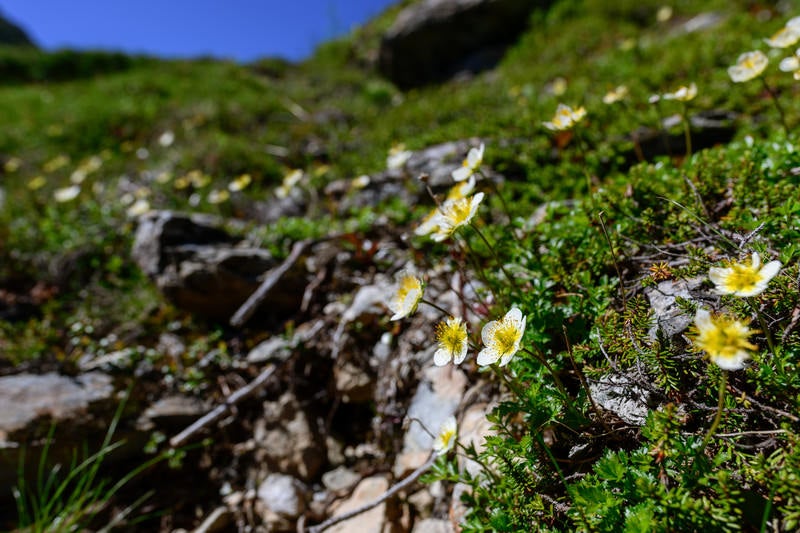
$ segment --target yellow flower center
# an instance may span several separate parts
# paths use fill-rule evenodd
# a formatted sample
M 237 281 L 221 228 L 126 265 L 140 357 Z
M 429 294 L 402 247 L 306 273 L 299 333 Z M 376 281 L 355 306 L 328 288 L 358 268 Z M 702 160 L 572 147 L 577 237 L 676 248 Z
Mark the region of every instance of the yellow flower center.
M 731 292 L 744 292 L 753 290 L 761 279 L 760 272 L 752 268 L 752 265 L 736 264 L 732 264 L 730 274 L 726 277 L 725 289 Z
M 440 346 L 452 355 L 454 355 L 460 352 L 465 339 L 465 335 L 460 320 L 448 320 L 448 322 L 437 324 L 437 340 Z
M 713 327 L 702 330 L 697 341 L 698 346 L 705 351 L 713 358 L 734 358 L 741 350 L 754 350 L 758 348 L 747 340 L 751 332 L 747 326 L 736 320 L 723 316 L 713 318 Z
M 520 333 L 516 323 L 503 321 L 497 326 L 494 332 L 493 337 L 495 348 L 501 357 L 515 351 L 516 345 L 520 338 Z
M 420 289 L 420 285 L 418 281 L 415 277 L 409 275 L 403 277 L 400 282 L 397 293 L 397 298 L 401 301 L 405 300 L 408 295 L 411 291 Z

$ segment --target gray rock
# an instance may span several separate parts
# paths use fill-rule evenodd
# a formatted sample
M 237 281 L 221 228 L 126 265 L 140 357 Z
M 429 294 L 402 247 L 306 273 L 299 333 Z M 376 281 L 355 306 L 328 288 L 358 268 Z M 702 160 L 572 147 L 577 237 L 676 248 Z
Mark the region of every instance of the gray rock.
M 448 189 L 455 183 L 451 176 L 452 171 L 460 167 L 469 150 L 480 145 L 481 139 L 466 139 L 438 144 L 413 152 L 402 169 L 391 169 L 371 175 L 369 182 L 364 188 L 352 192 L 342 199 L 339 208 L 343 210 L 373 206 L 391 198 L 399 198 L 407 203 L 428 202 L 433 204 L 424 183 L 416 178 L 424 174 L 428 176 L 428 183 L 436 192 Z M 492 172 L 484 164 L 481 169 L 483 174 L 496 181 L 503 178 L 498 174 Z M 326 193 L 333 195 L 342 194 L 341 186 L 334 182 L 333 186 L 326 189 Z
M 450 365 L 442 367 L 431 367 L 426 370 L 411 401 L 406 417 L 410 422 L 404 438 L 403 450 L 398 456 L 394 466 L 395 477 L 401 477 L 424 462 L 432 448 L 433 438 L 430 434 L 436 435 L 446 419 L 455 414 L 463 396 L 467 383 L 466 375 L 457 368 Z
M 322 475 L 322 482 L 326 489 L 335 493 L 348 491 L 360 481 L 361 477 L 351 470 L 343 466 L 339 466 L 333 470 L 328 471 Z
M 380 504 L 367 511 L 333 526 L 326 531 L 329 533 L 350 533 L 354 532 L 367 533 L 382 533 L 388 522 L 387 501 Z M 362 480 L 348 499 L 341 503 L 333 514 L 335 516 L 344 514 L 378 498 L 389 488 L 388 480 L 381 476 L 374 476 Z
M 650 393 L 644 389 L 636 385 L 623 376 L 610 375 L 601 380 L 590 384 L 589 388 L 594 402 L 605 410 L 612 412 L 625 422 L 632 425 L 640 426 L 644 425 L 649 411 Z
M 207 412 L 208 408 L 200 399 L 186 396 L 168 396 L 158 400 L 154 404 L 147 408 L 137 422 L 137 426 L 151 430 L 155 427 L 164 430 L 179 430 Z
M 644 291 L 653 311 L 654 323 L 649 333 L 649 337 L 654 341 L 658 338 L 659 333 L 667 339 L 674 340 L 684 332 L 693 320 L 693 317 L 683 312 L 677 303 L 677 298 L 695 301 L 709 295 L 706 291 L 699 290 L 706 277 L 702 276 L 689 279 L 671 280 L 662 281 L 656 287 L 647 287 Z
M 305 511 L 308 489 L 302 482 L 288 475 L 275 473 L 269 475 L 261 484 L 257 491 L 257 496 L 269 511 L 285 518 L 297 518 Z
M 262 276 L 278 264 L 267 251 L 234 244 L 236 240 L 213 224 L 219 220 L 208 217 L 162 211 L 150 213 L 142 217 L 135 237 L 132 254 L 135 261 L 154 281 L 163 294 L 178 307 L 216 319 L 226 321 L 259 286 Z M 304 273 L 302 267 L 297 265 L 287 273 L 270 293 L 266 305 L 261 305 L 262 314 L 278 319 L 299 309 L 304 285 Z
M 254 437 L 258 450 L 256 455 L 258 460 L 265 462 L 270 469 L 293 475 L 303 480 L 308 480 L 316 476 L 325 462 L 326 454 L 324 441 L 300 406 L 298 400 L 288 391 L 277 402 L 265 402 L 264 407 L 264 416 L 256 422 Z
M 451 523 L 445 520 L 430 518 L 428 518 L 423 520 L 416 522 L 412 530 L 412 533 L 453 533 L 454 529 Z
M 90 407 L 102 404 L 106 408 L 114 398 L 114 389 L 111 376 L 98 372 L 89 372 L 76 377 L 63 376 L 55 373 L 38 375 L 22 374 L 0 377 L 0 404 L 3 408 L 0 412 L 0 440 L 6 441 L 22 434 L 29 434 L 37 422 L 43 422 L 48 426 L 51 422 L 60 423 L 87 416 Z
M 460 72 L 477 72 L 494 66 L 501 58 L 506 47 L 514 42 L 525 28 L 530 14 L 534 8 L 549 5 L 545 0 L 424 0 L 412 4 L 400 12 L 393 24 L 383 36 L 379 54 L 379 71 L 397 85 L 404 89 L 444 80 Z
M 116 407 L 116 395 L 111 376 L 98 372 L 89 372 L 77 377 L 72 377 L 51 373 L 41 375 L 23 374 L 0 377 L 0 405 L 4 406 L 0 414 L 0 465 L 0 492 L 7 493 L 17 481 L 20 463 L 24 459 L 26 472 L 35 472 L 48 434 L 55 424 L 55 429 L 46 460 L 46 469 L 58 463 L 69 463 L 74 451 L 86 446 L 96 447 L 107 430 L 110 417 Z M 107 458 L 113 462 L 122 455 L 119 450 Z

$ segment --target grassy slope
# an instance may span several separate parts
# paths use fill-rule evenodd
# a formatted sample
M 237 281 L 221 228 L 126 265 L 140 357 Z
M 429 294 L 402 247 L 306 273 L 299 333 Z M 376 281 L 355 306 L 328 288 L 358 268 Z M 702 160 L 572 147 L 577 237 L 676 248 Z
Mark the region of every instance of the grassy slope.
M 739 141 L 729 149 L 700 154 L 685 168 L 678 159 L 626 171 L 619 155 L 632 147 L 619 137 L 641 125 L 655 125 L 658 116 L 646 98 L 694 81 L 700 90 L 690 109 L 728 109 L 743 113 L 737 138 L 752 135 L 760 142 L 780 138 L 776 110 L 758 82 L 732 86 L 725 70 L 741 51 L 767 47 L 760 41 L 785 23 L 786 13 L 758 22 L 765 12 L 749 11 L 743 2 L 677 2 L 670 22 L 657 23 L 654 16 L 661 2 L 633 2 L 611 9 L 601 0 L 563 1 L 549 12 L 533 15 L 530 30 L 497 69 L 471 79 L 400 93 L 369 69 L 380 34 L 396 9 L 344 40 L 324 45 L 310 61 L 290 66 L 271 61 L 249 66 L 204 61 L 188 62 L 137 61 L 116 72 L 58 82 L 11 83 L 0 88 L 0 154 L 6 164 L 3 179 L 5 199 L 0 230 L 0 282 L 10 292 L 27 293 L 39 282 L 55 289 L 32 318 L 0 326 L 0 349 L 12 363 L 42 356 L 73 362 L 85 352 L 107 349 L 109 334 L 149 347 L 164 320 L 191 321 L 162 302 L 127 259 L 133 226 L 120 200 L 125 193 L 148 198 L 152 207 L 199 210 L 242 217 L 247 204 L 265 198 L 290 168 L 313 170 L 313 185 L 383 170 L 387 148 L 399 141 L 412 148 L 478 135 L 487 141 L 487 162 L 510 178 L 504 192 L 514 199 L 512 215 L 525 218 L 543 201 L 585 196 L 584 168 L 606 189 L 592 200 L 611 213 L 611 230 L 629 239 L 630 250 L 663 260 L 650 246 L 657 241 L 692 261 L 672 273 L 678 277 L 701 273 L 715 253 L 678 244 L 696 237 L 697 220 L 663 198 L 689 204 L 699 194 L 707 206 L 735 196 L 731 210 L 706 212 L 708 224 L 746 233 L 768 217 L 773 240 L 758 246 L 780 252 L 785 264 L 794 259 L 795 216 L 782 171 L 770 176 L 764 168 L 791 168 L 793 157 L 762 143 L 752 150 Z M 525 270 L 549 277 L 562 293 L 544 310 L 537 294 L 514 294 L 541 314 L 531 318 L 533 341 L 547 343 L 557 336 L 545 323 L 556 318 L 567 323 L 598 374 L 604 371 L 582 330 L 597 323 L 613 336 L 614 318 L 601 318 L 615 295 L 615 273 L 604 240 L 594 239 L 596 221 L 570 218 L 563 212 L 521 246 L 502 240 L 502 226 L 485 228 Z M 589 118 L 580 133 L 590 152 L 583 155 L 574 139 L 560 154 L 541 122 L 550 119 L 558 102 L 586 105 Z M 103 165 L 84 180 L 79 203 L 54 203 L 51 198 L 55 189 L 69 185 L 71 173 L 91 156 L 100 156 Z M 799 122 L 795 81 L 775 68 L 783 52 L 773 54 L 767 77 L 779 90 L 791 124 Z M 322 231 L 306 221 L 283 221 L 275 224 L 265 245 L 285 250 L 291 239 Z M 209 204 L 206 194 L 244 172 L 253 175 L 254 183 L 231 204 Z M 676 31 L 683 21 L 713 8 L 725 17 L 717 26 L 689 34 Z M 210 177 L 209 183 L 195 186 L 200 205 L 190 205 L 192 188 L 175 189 L 174 181 L 196 169 Z M 606 106 L 600 100 L 607 90 L 626 83 L 631 94 L 627 108 Z M 795 380 L 761 371 L 757 389 L 782 386 L 791 398 Z M 627 265 L 630 284 L 643 284 L 645 264 Z M 566 79 L 566 92 L 555 97 L 549 87 L 559 77 Z M 163 148 L 157 139 L 166 130 L 175 132 L 175 144 Z M 195 342 L 204 342 L 208 333 L 200 323 L 193 332 Z M 569 300 L 574 287 L 585 289 L 590 298 Z M 544 246 L 554 253 L 541 258 L 525 254 Z M 312 155 L 305 148 L 311 138 L 325 149 Z M 680 106 L 666 102 L 662 112 L 678 113 Z M 33 191 L 29 183 L 41 175 L 44 185 Z M 735 180 L 738 173 L 753 177 L 742 185 Z M 171 181 L 154 179 L 163 172 L 171 173 Z M 46 62 L 48 55 L 34 55 L 28 60 Z M 696 191 L 685 187 L 686 177 L 694 181 Z M 792 296 L 777 307 L 791 309 Z M 796 407 L 781 397 L 781 408 Z M 621 343 L 620 354 L 632 349 Z

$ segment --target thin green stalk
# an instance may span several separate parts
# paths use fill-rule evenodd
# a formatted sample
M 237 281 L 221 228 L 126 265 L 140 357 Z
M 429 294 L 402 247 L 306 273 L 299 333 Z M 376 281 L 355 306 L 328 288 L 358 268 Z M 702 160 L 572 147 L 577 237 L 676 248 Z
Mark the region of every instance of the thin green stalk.
M 452 316 L 452 313 L 449 312 L 444 309 L 437 304 L 434 303 L 424 298 L 422 298 L 419 302 L 425 304 L 439 311 L 445 315 L 448 316 Z
M 532 351 L 527 348 L 523 348 L 523 351 L 537 359 L 548 371 L 551 375 L 558 390 L 564 397 L 568 405 L 572 408 L 571 402 L 563 383 L 553 368 L 542 354 Z
M 686 159 L 691 158 L 692 154 L 691 130 L 690 118 L 688 114 L 688 104 L 683 101 L 682 117 L 684 125 L 684 131 L 686 151 Z
M 494 193 L 499 199 L 501 203 L 503 209 L 510 223 L 512 220 L 512 216 L 509 208 L 502 194 L 500 193 L 499 188 L 495 181 L 486 176 L 481 170 L 479 172 L 482 178 L 489 183 Z
M 724 402 L 727 383 L 728 372 L 722 369 L 722 375 L 720 381 L 720 385 L 718 395 L 718 403 L 716 415 L 698 451 L 698 456 L 702 454 L 711 438 L 717 430 L 722 417 L 722 413 L 724 409 Z
M 761 312 L 759 307 L 755 300 L 751 300 L 750 304 L 754 311 L 758 319 L 769 348 L 771 353 L 775 356 L 777 354 L 772 336 L 765 319 Z
M 771 88 L 763 76 L 759 79 L 761 79 L 765 89 L 771 96 L 780 117 L 781 123 L 785 132 L 788 138 L 790 131 L 786 119 L 784 111 L 781 105 L 775 92 Z
M 516 281 L 506 270 L 501 259 L 492 245 L 474 223 L 470 222 L 470 225 L 473 229 L 483 241 L 489 249 L 493 256 L 500 269 L 506 277 L 512 286 L 516 287 Z
M 627 312 L 627 304 L 624 284 L 622 274 L 616 259 L 616 254 L 604 221 L 603 216 L 604 212 L 600 211 L 598 214 L 598 218 L 607 243 L 609 247 L 613 264 L 619 280 L 620 292 L 623 307 Z
M 509 388 L 517 397 L 519 400 L 524 401 L 527 395 L 525 391 L 521 388 L 519 384 L 511 381 L 508 377 L 496 364 L 490 365 L 492 369 L 495 373 Z

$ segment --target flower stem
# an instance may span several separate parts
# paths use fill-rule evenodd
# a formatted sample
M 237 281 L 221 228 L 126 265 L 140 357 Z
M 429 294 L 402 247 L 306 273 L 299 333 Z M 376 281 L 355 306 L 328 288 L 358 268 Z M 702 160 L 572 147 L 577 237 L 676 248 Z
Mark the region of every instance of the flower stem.
M 721 420 L 722 414 L 724 407 L 725 391 L 726 393 L 728 371 L 722 370 L 722 375 L 720 381 L 720 385 L 718 395 L 718 406 L 716 415 L 698 451 L 698 455 L 702 454 L 705 448 L 718 427 Z
M 444 309 L 437 304 L 434 303 L 424 298 L 420 299 L 420 303 L 423 303 L 443 313 L 444 315 L 448 316 L 452 316 L 452 313 L 449 312 Z
M 751 300 L 751 305 L 758 319 L 769 348 L 771 353 L 775 356 L 777 354 L 772 336 L 765 319 L 763 314 L 758 306 L 754 300 Z
M 509 388 L 517 397 L 521 401 L 525 400 L 527 394 L 522 389 L 518 383 L 511 381 L 508 377 L 495 363 L 490 366 L 495 373 Z
M 503 265 L 502 261 L 494 248 L 488 240 L 478 228 L 474 223 L 470 222 L 470 225 L 477 234 L 483 241 L 489 249 L 493 256 L 498 266 L 503 273 L 511 284 L 512 286 L 516 287 L 516 281 L 507 271 Z
M 777 95 L 771 88 L 763 76 L 759 79 L 761 79 L 765 89 L 771 96 L 777 110 L 778 111 L 783 128 L 788 138 L 790 131 L 786 119 L 784 111 L 777 97 Z
M 686 153 L 686 159 L 691 158 L 692 154 L 691 127 L 690 118 L 688 114 L 688 104 L 685 102 L 683 102 L 683 108 L 682 117 L 684 125 L 684 130 Z
M 563 383 L 553 368 L 546 359 L 543 354 L 529 350 L 528 348 L 523 348 L 524 351 L 535 358 L 546 368 L 551 375 L 558 390 L 564 397 L 567 403 L 570 404 L 570 400 Z
M 496 182 L 484 174 L 483 171 L 479 171 L 480 176 L 489 183 L 491 188 L 494 193 L 500 200 L 503 210 L 507 217 L 510 223 L 513 219 L 509 207 L 499 189 L 499 188 Z

